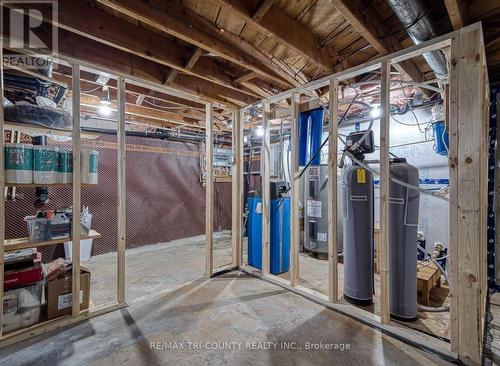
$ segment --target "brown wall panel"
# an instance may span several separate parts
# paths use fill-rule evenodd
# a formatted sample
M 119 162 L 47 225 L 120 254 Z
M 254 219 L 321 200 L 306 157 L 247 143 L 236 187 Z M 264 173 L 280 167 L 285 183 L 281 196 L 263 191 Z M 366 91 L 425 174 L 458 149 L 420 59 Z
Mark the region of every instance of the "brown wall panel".
M 127 208 L 127 248 L 136 247 L 204 234 L 205 189 L 199 181 L 199 171 L 198 144 L 189 142 L 176 142 L 144 137 L 127 136 L 126 168 Z M 93 255 L 116 251 L 117 216 L 116 189 L 117 182 L 116 161 L 116 136 L 102 135 L 97 141 L 82 141 L 82 148 L 91 148 L 99 151 L 99 185 L 92 187 L 82 187 L 82 205 L 88 206 L 93 216 L 92 227 L 102 234 L 102 238 L 94 240 Z M 6 203 L 6 238 L 26 237 L 27 231 L 23 218 L 34 213 L 40 209 L 53 209 L 70 206 L 72 201 L 72 187 L 50 188 L 50 202 L 42 207 L 35 207 L 35 188 L 17 188 L 17 199 Z M 231 229 L 231 183 L 216 183 L 214 205 L 214 230 Z M 64 253 L 61 245 L 43 248 L 43 257 L 46 262 Z M 67 143 L 61 145 L 71 146 Z

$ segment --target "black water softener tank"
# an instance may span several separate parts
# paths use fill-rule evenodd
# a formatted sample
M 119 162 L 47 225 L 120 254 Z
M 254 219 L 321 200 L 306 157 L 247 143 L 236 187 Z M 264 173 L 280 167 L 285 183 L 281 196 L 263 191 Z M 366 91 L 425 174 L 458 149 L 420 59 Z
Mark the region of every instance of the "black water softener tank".
M 343 218 L 344 222 L 343 229 L 344 253 L 344 298 L 351 303 L 364 306 L 371 305 L 373 301 L 374 285 L 374 240 L 373 236 L 374 230 L 374 196 L 373 173 L 354 162 L 344 170 L 342 179 L 343 189 L 342 195 L 343 203 Z M 365 136 L 366 131 L 352 132 L 346 139 L 346 148 L 358 161 L 364 161 L 364 153 L 372 153 L 374 149 L 373 135 L 371 131 Z
M 417 239 L 420 192 L 390 180 L 390 212 L 389 216 L 390 224 L 390 310 L 392 318 L 408 321 L 417 320 L 417 270 L 415 253 L 417 249 Z M 416 187 L 419 187 L 419 173 L 417 168 L 407 163 L 405 158 L 398 158 L 390 160 L 390 176 Z

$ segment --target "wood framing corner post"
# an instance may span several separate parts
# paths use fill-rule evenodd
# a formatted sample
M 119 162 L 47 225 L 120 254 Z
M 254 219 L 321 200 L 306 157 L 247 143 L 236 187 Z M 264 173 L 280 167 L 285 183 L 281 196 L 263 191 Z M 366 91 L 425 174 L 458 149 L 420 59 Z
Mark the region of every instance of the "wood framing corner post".
M 242 210 L 243 198 L 242 193 L 243 189 L 242 184 L 243 173 L 242 169 L 243 159 L 243 131 L 241 117 L 241 110 L 233 111 L 232 136 L 232 147 L 233 151 L 232 172 L 232 265 L 235 267 L 240 267 L 242 263 Z
M 451 173 L 455 175 L 453 180 L 457 185 L 450 193 L 450 248 L 456 252 L 451 255 L 451 272 L 454 277 L 452 281 L 452 314 L 451 318 L 452 336 L 451 342 L 453 351 L 458 352 L 460 360 L 466 364 L 481 365 L 487 285 L 486 276 L 487 267 L 486 250 L 487 213 L 488 129 L 488 90 L 482 29 L 479 23 L 460 29 L 458 38 L 452 42 L 452 62 L 450 104 L 450 122 L 451 141 L 459 145 L 451 148 L 456 155 L 456 160 L 450 163 L 455 165 Z
M 80 69 L 78 64 L 72 64 L 72 102 L 73 124 L 72 138 L 73 144 L 72 148 L 73 150 L 73 209 L 72 226 L 72 315 L 74 319 L 80 316 L 80 304 L 79 300 L 80 288 L 80 247 L 81 227 L 80 223 L 81 209 L 81 171 L 80 167 L 81 153 L 80 126 Z
M 125 112 L 126 106 L 125 102 L 126 92 L 126 85 L 124 77 L 118 77 L 118 102 L 117 141 L 118 145 L 117 164 L 118 185 L 117 189 L 118 219 L 117 244 L 117 303 L 125 303 L 125 260 L 126 238 L 126 188 L 125 184 L 126 178 L 126 141 L 125 118 Z
M 389 154 L 390 124 L 390 77 L 391 65 L 389 61 L 383 61 L 381 65 L 382 78 L 381 87 L 381 109 L 382 115 L 380 121 L 380 239 L 381 243 L 379 247 L 381 252 L 376 254 L 380 256 L 381 260 L 380 279 L 380 290 L 381 320 L 382 324 L 388 324 L 390 321 L 390 285 L 389 281 L 390 265 L 390 230 L 389 226 L 390 204 L 390 177 Z
M 0 304 L 3 304 L 4 263 L 4 249 L 5 227 L 5 203 L 4 194 L 5 190 L 4 149 L 4 120 L 3 103 L 0 103 L 0 179 L 0 191 L 2 195 L 0 201 L 0 285 Z M 3 55 L 2 42 L 0 39 L 0 91 L 2 96 L 4 95 L 3 72 Z M 2 337 L 3 319 L 3 305 L 0 308 L 0 337 Z
M 337 233 L 338 228 L 337 223 L 338 210 L 337 203 L 337 160 L 338 138 L 338 88 L 339 84 L 337 79 L 331 79 L 329 85 L 329 144 L 328 167 L 328 247 L 329 269 L 329 300 L 332 304 L 338 301 L 338 288 Z
M 209 278 L 213 275 L 213 196 L 214 192 L 213 179 L 213 141 L 214 143 L 213 134 L 213 105 L 209 103 L 206 106 L 206 141 L 205 139 L 206 149 L 205 167 L 206 175 L 206 201 L 205 224 L 205 234 L 206 238 L 205 247 L 205 276 Z
M 262 182 L 261 186 L 262 196 L 262 274 L 266 275 L 270 274 L 270 137 L 269 114 L 269 104 L 265 102 L 262 105 L 263 126 L 264 134 L 262 137 L 262 147 L 261 151 L 262 167 Z
M 291 121 L 291 158 L 292 174 L 290 178 L 291 180 L 291 209 L 290 228 L 291 232 L 290 271 L 290 283 L 292 287 L 298 286 L 299 272 L 300 229 L 299 216 L 300 186 L 300 179 L 298 161 L 298 139 L 299 111 L 298 94 L 292 94 L 290 107 Z

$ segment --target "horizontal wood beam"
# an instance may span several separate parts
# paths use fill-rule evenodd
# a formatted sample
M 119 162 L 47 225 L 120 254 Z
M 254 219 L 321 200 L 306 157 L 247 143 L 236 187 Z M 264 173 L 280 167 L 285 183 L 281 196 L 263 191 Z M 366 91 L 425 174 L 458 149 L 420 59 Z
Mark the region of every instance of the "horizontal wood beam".
M 277 0 L 263 0 L 262 2 L 254 13 L 252 17 L 252 18 L 255 22 L 259 22 L 264 16 L 266 13 L 276 1 Z
M 198 47 L 197 47 L 192 54 L 189 59 L 185 66 L 185 70 L 191 70 L 199 59 L 202 54 L 202 49 Z M 167 85 L 171 84 L 174 80 L 178 73 L 178 70 L 170 70 L 165 83 Z
M 269 59 L 260 57 L 258 50 L 253 47 L 253 52 L 249 52 L 243 49 L 247 43 L 235 36 L 232 43 L 228 43 L 228 32 L 222 32 L 209 21 L 189 9 L 185 8 L 174 2 L 168 2 L 151 1 L 147 3 L 140 1 L 112 0 L 96 0 L 109 8 L 156 28 L 160 31 L 192 44 L 249 70 L 253 70 L 263 77 L 281 83 L 285 80 L 277 74 L 273 68 L 274 66 Z
M 183 107 L 161 99 L 155 99 L 145 94 L 140 94 L 136 96 L 137 94 L 130 91 L 129 88 L 133 89 L 134 85 L 128 83 L 125 97 L 128 104 L 135 104 L 141 106 L 163 110 L 171 113 L 175 113 L 186 122 L 191 123 L 204 120 L 204 114 L 201 110 L 188 107 Z M 80 78 L 81 96 L 94 96 L 99 97 L 102 92 L 102 88 L 100 88 L 100 84 Z M 53 79 L 67 84 L 69 89 L 72 89 L 72 78 L 58 72 L 53 72 Z M 107 83 L 110 99 L 112 101 L 117 100 L 118 96 L 116 86 L 116 81 L 112 84 L 111 81 Z
M 141 95 L 147 96 L 166 104 L 179 107 L 184 107 L 188 110 L 197 111 L 204 111 L 204 104 L 163 93 L 143 87 L 133 84 L 127 83 L 127 93 L 132 93 L 138 96 Z M 71 68 L 58 64 L 56 69 L 54 71 L 54 79 L 65 82 L 69 85 L 71 85 Z M 102 84 L 96 82 L 97 75 L 89 71 L 81 70 L 80 73 L 81 80 L 82 80 L 88 83 L 90 89 L 94 88 Z M 106 84 L 109 88 L 111 92 L 116 92 L 117 86 L 116 79 L 110 78 Z
M 457 30 L 465 26 L 465 21 L 464 4 L 462 0 L 444 0 L 448 14 L 454 30 Z
M 85 4 L 80 1 L 61 1 L 58 5 L 58 16 L 54 23 L 60 28 L 93 40 L 172 68 L 168 75 L 171 79 L 169 85 L 177 72 L 182 72 L 258 98 L 254 93 L 236 85 L 231 78 L 216 61 L 205 57 L 195 69 L 194 65 L 201 54 L 191 55 L 197 57 L 191 65 L 186 60 L 186 56 L 192 53 L 191 49 L 176 42 L 107 12 Z M 16 3 L 16 7 L 24 7 L 28 9 L 37 9 L 44 15 L 44 19 L 53 19 L 49 15 L 52 10 L 48 3 L 30 3 L 25 5 Z
M 58 55 L 84 61 L 99 67 L 110 70 L 119 74 L 127 75 L 160 85 L 164 85 L 168 69 L 156 63 L 103 44 L 62 29 L 58 33 Z M 182 81 L 173 82 L 170 88 L 192 95 L 194 99 L 200 98 L 206 101 L 224 105 L 231 109 L 236 109 L 241 106 L 254 102 L 258 99 L 234 90 L 188 75 L 182 75 Z M 51 36 L 51 25 L 44 23 L 37 30 L 37 35 L 47 43 Z
M 131 116 L 145 117 L 149 120 L 156 121 L 157 124 L 166 123 L 187 126 L 196 126 L 203 129 L 203 127 L 198 124 L 198 121 L 183 117 L 176 113 L 166 111 L 162 111 L 150 107 L 140 106 L 136 105 L 133 101 L 126 102 L 126 115 Z M 100 98 L 94 95 L 82 94 L 80 101 L 82 106 L 96 109 L 100 107 Z M 110 107 L 116 114 L 117 108 L 117 103 L 114 99 L 111 103 Z
M 361 0 L 329 0 L 342 15 L 360 34 L 370 44 L 382 55 L 388 54 L 404 48 L 395 35 L 388 36 L 391 32 L 373 7 Z M 413 81 L 419 82 L 424 79 L 422 73 L 414 62 L 410 60 L 406 60 L 398 64 L 393 65 L 398 71 L 404 73 Z
M 255 14 L 250 2 L 246 0 L 215 0 L 217 4 L 237 15 L 246 21 L 251 28 L 259 31 L 260 33 L 272 35 L 275 39 L 285 46 L 327 71 L 341 71 L 334 68 L 332 58 L 326 49 L 320 47 L 317 38 L 312 32 L 299 22 L 291 17 L 273 1 L 265 1 Z
M 250 80 L 256 78 L 257 74 L 255 72 L 251 71 L 247 71 L 235 77 L 234 82 L 238 84 L 242 83 Z

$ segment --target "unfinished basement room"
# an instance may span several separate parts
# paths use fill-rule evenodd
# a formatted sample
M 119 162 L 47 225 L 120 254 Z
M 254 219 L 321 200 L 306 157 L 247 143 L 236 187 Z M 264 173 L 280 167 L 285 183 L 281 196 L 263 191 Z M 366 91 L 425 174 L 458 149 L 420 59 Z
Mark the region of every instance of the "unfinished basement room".
M 65 365 L 500 365 L 500 253 L 500 146 L 500 4 L 497 0 L 0 0 L 0 91 L 0 193 L 0 366 Z

